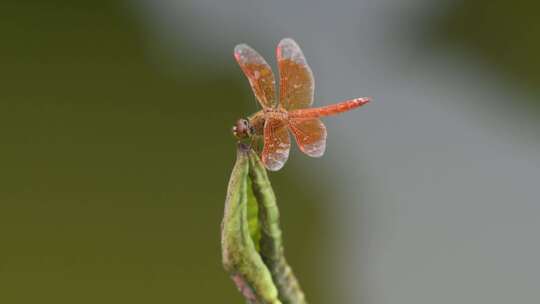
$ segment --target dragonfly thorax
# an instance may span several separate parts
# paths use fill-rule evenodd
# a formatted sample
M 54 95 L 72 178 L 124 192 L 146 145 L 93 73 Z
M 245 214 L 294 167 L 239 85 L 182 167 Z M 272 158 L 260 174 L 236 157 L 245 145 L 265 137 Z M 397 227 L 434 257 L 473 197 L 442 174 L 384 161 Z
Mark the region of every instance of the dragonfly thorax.
M 277 109 L 271 108 L 266 108 L 268 109 L 263 109 L 264 116 L 267 118 L 268 118 L 287 121 L 286 120 L 288 119 L 288 112 L 285 110 L 281 108 L 275 108 Z

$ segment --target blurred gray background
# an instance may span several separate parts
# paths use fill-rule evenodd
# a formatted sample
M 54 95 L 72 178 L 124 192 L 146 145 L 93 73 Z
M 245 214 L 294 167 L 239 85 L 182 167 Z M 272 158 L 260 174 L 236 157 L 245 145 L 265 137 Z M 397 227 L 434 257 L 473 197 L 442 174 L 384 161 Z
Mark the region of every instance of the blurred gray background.
M 4 4 L 6 20 L 14 20 L 4 44 L 16 45 L 39 58 L 29 64 L 19 51 L 6 52 L 4 82 L 23 89 L 4 92 L 5 108 L 4 146 L 7 190 L 2 192 L 3 238 L 8 239 L 0 270 L 0 280 L 11 288 L 0 296 L 7 303 L 33 303 L 28 292 L 48 281 L 41 301 L 53 303 L 137 302 L 174 303 L 241 303 L 241 298 L 220 268 L 218 230 L 227 176 L 234 158 L 234 142 L 228 131 L 235 119 L 258 110 L 247 83 L 231 54 L 236 43 L 249 43 L 275 67 L 274 48 L 282 37 L 292 37 L 301 45 L 316 78 L 316 105 L 324 105 L 358 96 L 372 96 L 375 101 L 359 110 L 326 120 L 329 134 L 326 155 L 312 160 L 295 150 L 284 170 L 271 175 L 281 205 L 287 253 L 312 303 L 414 304 L 421 303 L 534 303 L 540 299 L 539 228 L 540 132 L 539 114 L 540 22 L 534 12 L 540 8 L 535 1 L 465 1 L 389 0 L 351 1 L 135 0 L 112 4 L 18 3 Z M 14 78 L 24 65 L 27 72 L 58 69 L 50 58 L 74 67 L 56 88 L 30 96 L 44 79 Z M 92 212 L 84 229 L 75 221 L 58 215 L 59 229 L 27 217 L 35 208 L 56 214 L 60 210 L 68 217 Z M 38 124 L 25 131 L 10 132 L 15 124 L 30 117 L 56 113 L 57 126 L 49 133 Z M 59 32 L 55 50 L 65 44 L 81 46 L 65 51 L 76 59 L 42 54 L 51 39 L 35 40 Z M 60 25 L 30 36 L 23 27 L 40 28 L 35 18 L 17 19 L 30 11 Z M 98 68 L 87 82 L 81 80 L 69 95 L 71 75 L 88 74 L 78 63 L 87 61 L 89 69 Z M 44 148 L 55 161 L 33 154 L 34 166 L 19 155 L 30 148 L 42 154 Z M 25 223 L 34 227 L 15 239 L 9 232 Z M 57 141 L 20 137 L 45 132 Z M 83 236 L 75 249 L 67 242 L 73 238 L 66 230 Z M 82 19 L 69 17 L 76 12 L 88 17 L 84 26 L 72 26 Z M 34 252 L 30 258 L 17 250 L 22 242 Z M 109 116 L 96 131 L 79 132 Z M 67 147 L 72 159 L 53 156 Z M 55 238 L 59 245 L 29 243 Z M 112 210 L 105 226 L 93 226 Z M 51 234 L 35 235 L 45 227 L 51 228 Z M 77 106 L 71 105 L 73 96 L 82 96 Z M 42 180 L 59 180 L 44 188 Z M 61 296 L 66 285 L 74 294 Z M 44 178 L 26 179 L 38 171 Z M 63 136 L 68 128 L 78 135 Z M 50 104 L 39 110 L 45 97 Z M 59 163 L 71 168 L 58 171 Z M 65 193 L 66 180 L 72 191 Z M 33 202 L 26 210 L 20 205 Z

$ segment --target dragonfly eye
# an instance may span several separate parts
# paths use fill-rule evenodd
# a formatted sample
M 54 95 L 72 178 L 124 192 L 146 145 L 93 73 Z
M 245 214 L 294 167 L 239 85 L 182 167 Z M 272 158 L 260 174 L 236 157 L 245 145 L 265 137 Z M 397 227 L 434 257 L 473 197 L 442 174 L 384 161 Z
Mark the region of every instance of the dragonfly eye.
M 233 127 L 232 129 L 233 135 L 239 139 L 242 139 L 247 138 L 251 135 L 249 123 L 246 119 L 239 119 Z

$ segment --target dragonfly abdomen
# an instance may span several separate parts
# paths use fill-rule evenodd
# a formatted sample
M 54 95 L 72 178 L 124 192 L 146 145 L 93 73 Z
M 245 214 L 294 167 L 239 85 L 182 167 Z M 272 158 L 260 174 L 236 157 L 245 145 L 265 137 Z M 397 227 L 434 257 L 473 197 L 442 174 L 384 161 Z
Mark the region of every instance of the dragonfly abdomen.
M 289 118 L 316 118 L 335 115 L 357 108 L 369 102 L 371 99 L 367 97 L 357 98 L 326 106 L 322 107 L 314 108 L 301 109 L 295 110 L 289 112 Z

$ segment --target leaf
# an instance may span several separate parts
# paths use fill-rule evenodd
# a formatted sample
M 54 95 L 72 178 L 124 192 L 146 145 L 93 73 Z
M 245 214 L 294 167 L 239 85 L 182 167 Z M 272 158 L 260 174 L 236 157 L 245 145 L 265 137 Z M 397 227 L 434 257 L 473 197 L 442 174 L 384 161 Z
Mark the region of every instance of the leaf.
M 247 185 L 247 179 L 249 166 L 248 153 L 246 146 L 239 144 L 237 150 L 237 159 L 230 178 L 226 198 L 224 216 L 222 223 L 222 260 L 224 267 L 248 302 L 254 304 L 282 304 L 278 299 L 278 292 L 274 284 L 270 273 L 256 249 L 256 247 L 250 234 L 247 213 L 248 196 Z
M 248 225 L 250 233 L 251 238 L 255 245 L 257 251 L 261 250 L 260 249 L 260 239 L 261 237 L 260 224 L 258 216 L 258 204 L 253 192 L 251 179 L 248 179 L 247 194 L 247 211 Z
M 252 182 L 253 192 L 257 200 L 259 208 L 259 224 L 261 228 L 260 245 L 260 253 L 264 262 L 271 272 L 272 278 L 279 291 L 279 298 L 283 303 L 296 304 L 307 304 L 305 296 L 291 268 L 288 264 L 285 258 L 279 218 L 279 210 L 277 204 L 276 197 L 274 193 L 265 168 L 261 160 L 254 151 L 250 151 L 249 156 L 249 176 Z
M 230 178 L 227 193 L 224 216 L 222 224 L 222 257 L 224 267 L 247 301 L 252 304 L 307 304 L 305 297 L 292 270 L 285 260 L 279 218 L 279 212 L 275 196 L 264 166 L 255 152 L 250 149 L 248 145 L 239 144 L 237 150 L 237 159 Z

